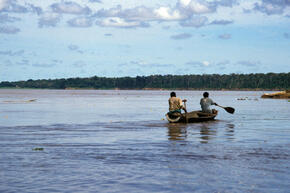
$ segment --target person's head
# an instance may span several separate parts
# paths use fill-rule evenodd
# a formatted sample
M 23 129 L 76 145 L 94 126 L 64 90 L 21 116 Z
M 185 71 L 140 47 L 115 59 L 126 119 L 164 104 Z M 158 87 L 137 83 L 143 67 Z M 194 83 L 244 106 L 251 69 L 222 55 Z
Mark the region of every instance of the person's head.
M 205 98 L 209 97 L 209 93 L 208 92 L 204 92 L 203 95 L 204 99 Z
M 176 97 L 176 93 L 175 92 L 171 92 L 170 95 L 172 97 Z

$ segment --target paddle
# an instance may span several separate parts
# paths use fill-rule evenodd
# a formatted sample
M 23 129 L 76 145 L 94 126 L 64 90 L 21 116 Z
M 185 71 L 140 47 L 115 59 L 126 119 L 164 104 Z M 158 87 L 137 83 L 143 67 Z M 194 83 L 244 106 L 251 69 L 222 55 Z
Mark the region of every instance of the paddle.
M 186 104 L 186 100 L 183 100 L 184 104 L 184 108 L 186 109 L 185 115 L 186 123 L 188 123 L 187 113 Z
M 215 105 L 224 109 L 229 113 L 234 114 L 235 110 L 234 108 L 230 107 L 224 107 L 217 104 Z

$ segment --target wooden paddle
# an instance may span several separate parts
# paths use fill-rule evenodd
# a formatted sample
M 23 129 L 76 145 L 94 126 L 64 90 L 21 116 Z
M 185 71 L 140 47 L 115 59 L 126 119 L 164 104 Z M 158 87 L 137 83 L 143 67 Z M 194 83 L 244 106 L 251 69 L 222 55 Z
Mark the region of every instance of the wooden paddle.
M 186 110 L 185 115 L 186 123 L 188 123 L 187 111 L 186 104 L 186 100 L 182 101 L 184 102 L 184 107 Z
M 224 109 L 229 113 L 234 114 L 235 110 L 234 108 L 230 107 L 224 107 L 217 104 L 215 105 Z

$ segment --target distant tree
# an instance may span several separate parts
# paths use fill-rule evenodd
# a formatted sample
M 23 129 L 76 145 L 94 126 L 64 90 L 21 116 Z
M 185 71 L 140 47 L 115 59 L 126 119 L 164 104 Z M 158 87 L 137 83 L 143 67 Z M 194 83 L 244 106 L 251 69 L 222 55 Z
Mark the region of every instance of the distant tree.
M 111 89 L 115 88 L 128 89 L 157 88 L 176 89 L 290 89 L 290 73 L 269 73 L 265 74 L 259 73 L 257 74 L 239 74 L 221 75 L 217 74 L 207 75 L 208 74 L 200 75 L 156 75 L 146 76 L 128 77 L 112 78 L 98 77 L 96 76 L 88 78 L 84 78 L 52 79 L 54 80 L 49 79 L 35 80 L 30 79 L 26 81 L 20 81 L 12 82 L 4 81 L 0 83 L 0 87 L 40 88 L 58 89 L 73 88 L 83 88 L 106 89 Z

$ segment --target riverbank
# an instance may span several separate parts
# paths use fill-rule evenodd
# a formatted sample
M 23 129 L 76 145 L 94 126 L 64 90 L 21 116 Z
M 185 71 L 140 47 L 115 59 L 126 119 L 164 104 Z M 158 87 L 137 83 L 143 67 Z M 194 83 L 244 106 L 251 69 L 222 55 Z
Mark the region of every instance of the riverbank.
M 276 88 L 278 89 L 272 89 L 254 88 L 256 89 L 250 88 L 237 88 L 227 89 L 221 88 L 223 89 L 204 88 L 198 88 L 200 89 L 194 88 L 89 88 L 91 87 L 85 88 L 70 87 L 66 88 L 33 88 L 27 87 L 23 88 L 19 87 L 0 87 L 0 89 L 9 89 L 13 90 L 18 89 L 24 89 L 43 90 L 135 90 L 162 91 L 170 91 L 174 90 L 185 91 L 226 91 L 271 91 L 280 91 L 284 89 L 282 89 Z
M 17 81 L 10 82 L 8 81 L 0 82 L 0 87 L 23 88 L 38 88 L 61 89 L 103 89 L 144 90 L 239 90 L 250 90 L 254 91 L 267 90 L 282 90 L 289 89 L 290 85 L 287 81 L 290 77 L 290 73 L 270 73 L 266 74 L 240 74 L 220 75 L 216 74 L 190 75 L 155 75 L 147 76 L 125 77 L 99 77 L 95 76 L 86 78 L 72 78 L 50 79 L 45 79 Z

